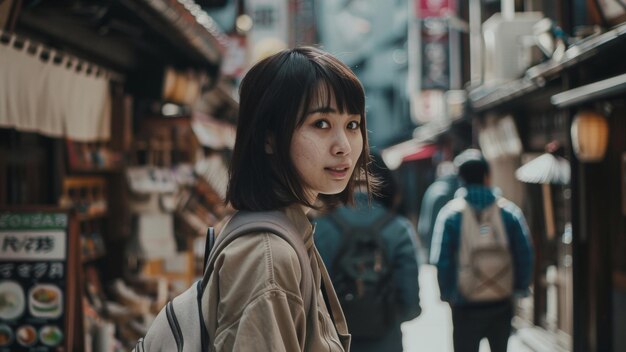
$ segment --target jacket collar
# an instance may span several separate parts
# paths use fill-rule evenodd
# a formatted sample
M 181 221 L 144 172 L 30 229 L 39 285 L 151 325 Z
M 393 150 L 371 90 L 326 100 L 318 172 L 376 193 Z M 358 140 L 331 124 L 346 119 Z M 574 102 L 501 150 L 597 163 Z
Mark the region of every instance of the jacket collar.
M 495 202 L 497 197 L 496 190 L 485 186 L 477 185 L 470 185 L 462 188 L 458 191 L 457 196 L 462 196 L 474 209 L 478 210 L 482 210 L 488 207 Z
M 305 243 L 307 250 L 312 246 L 313 242 L 313 237 L 314 227 L 309 220 L 304 212 L 301 205 L 297 204 L 294 204 L 283 209 L 283 211 L 295 227 L 297 231 L 303 234 L 303 239 Z

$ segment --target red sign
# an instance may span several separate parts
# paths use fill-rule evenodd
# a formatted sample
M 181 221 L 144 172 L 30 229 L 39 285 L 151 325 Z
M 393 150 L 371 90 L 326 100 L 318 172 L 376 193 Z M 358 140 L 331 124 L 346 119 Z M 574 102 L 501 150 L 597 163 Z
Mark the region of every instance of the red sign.
M 418 18 L 437 17 L 445 17 L 449 15 L 454 15 L 456 8 L 456 0 L 416 0 L 416 13 Z

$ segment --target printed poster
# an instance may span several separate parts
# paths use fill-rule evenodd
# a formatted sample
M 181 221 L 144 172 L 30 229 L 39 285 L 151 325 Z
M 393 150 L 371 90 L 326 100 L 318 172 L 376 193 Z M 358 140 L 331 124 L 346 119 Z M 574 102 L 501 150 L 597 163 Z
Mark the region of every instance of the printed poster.
M 68 273 L 68 215 L 64 213 L 22 213 L 0 212 L 0 352 L 19 351 L 39 352 L 48 351 L 66 351 L 66 331 L 65 327 Z

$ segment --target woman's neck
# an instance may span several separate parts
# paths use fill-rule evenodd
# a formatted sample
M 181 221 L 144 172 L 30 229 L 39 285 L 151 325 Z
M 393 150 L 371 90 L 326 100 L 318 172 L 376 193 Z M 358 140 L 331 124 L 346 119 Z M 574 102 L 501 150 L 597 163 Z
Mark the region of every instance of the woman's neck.
M 308 213 L 311 209 L 310 207 L 300 204 L 301 205 L 297 205 L 301 208 L 305 215 L 309 214 Z

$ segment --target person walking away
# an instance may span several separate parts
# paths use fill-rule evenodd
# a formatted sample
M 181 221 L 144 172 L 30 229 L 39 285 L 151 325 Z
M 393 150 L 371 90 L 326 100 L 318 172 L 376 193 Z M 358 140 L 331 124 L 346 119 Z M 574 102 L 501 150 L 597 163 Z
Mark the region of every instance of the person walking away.
M 433 231 L 438 213 L 449 201 L 453 199 L 455 194 L 459 187 L 459 183 L 454 164 L 450 161 L 443 161 L 437 167 L 437 178 L 427 189 L 424 194 L 422 200 L 417 228 L 417 232 L 421 243 L 421 247 L 425 252 L 425 258 L 429 258 Z
M 416 318 L 421 312 L 419 296 L 418 269 L 418 261 L 416 243 L 416 234 L 411 223 L 405 218 L 397 214 L 396 210 L 400 200 L 397 185 L 390 170 L 383 166 L 382 161 L 376 157 L 371 165 L 371 171 L 380 184 L 380 189 L 374 195 L 370 206 L 367 193 L 358 193 L 356 207 L 339 207 L 333 212 L 317 219 L 315 241 L 322 257 L 328 268 L 348 322 L 348 326 L 352 334 L 352 351 L 357 352 L 380 351 L 391 352 L 402 351 L 402 340 L 401 323 Z
M 313 227 L 306 215 L 311 209 L 338 204 L 351 204 L 356 182 L 364 183 L 369 191 L 367 167 L 369 156 L 365 118 L 364 91 L 356 76 L 347 66 L 331 55 L 317 48 L 303 47 L 281 51 L 255 64 L 243 78 L 240 88 L 240 104 L 236 137 L 229 174 L 229 182 L 226 199 L 238 212 L 258 212 L 277 211 L 283 213 L 300 232 L 310 258 L 308 265 L 300 265 L 296 251 L 285 240 L 268 232 L 258 231 L 237 238 L 219 253 L 202 302 L 203 312 L 213 351 L 270 351 L 275 352 L 312 351 L 349 351 L 350 339 L 343 314 L 326 270 L 313 241 Z M 312 271 L 313 282 L 312 303 L 307 311 L 300 285 L 304 270 Z
M 437 268 L 437 277 L 442 301 L 448 302 L 451 308 L 453 325 L 453 343 L 455 352 L 478 352 L 481 339 L 487 338 L 492 352 L 505 352 L 512 328 L 511 323 L 514 307 L 514 298 L 527 295 L 532 275 L 534 255 L 527 225 L 521 210 L 513 203 L 501 197 L 491 188 L 489 165 L 478 149 L 468 149 L 454 159 L 462 186 L 458 196 L 447 204 L 438 215 L 434 229 L 430 260 Z

